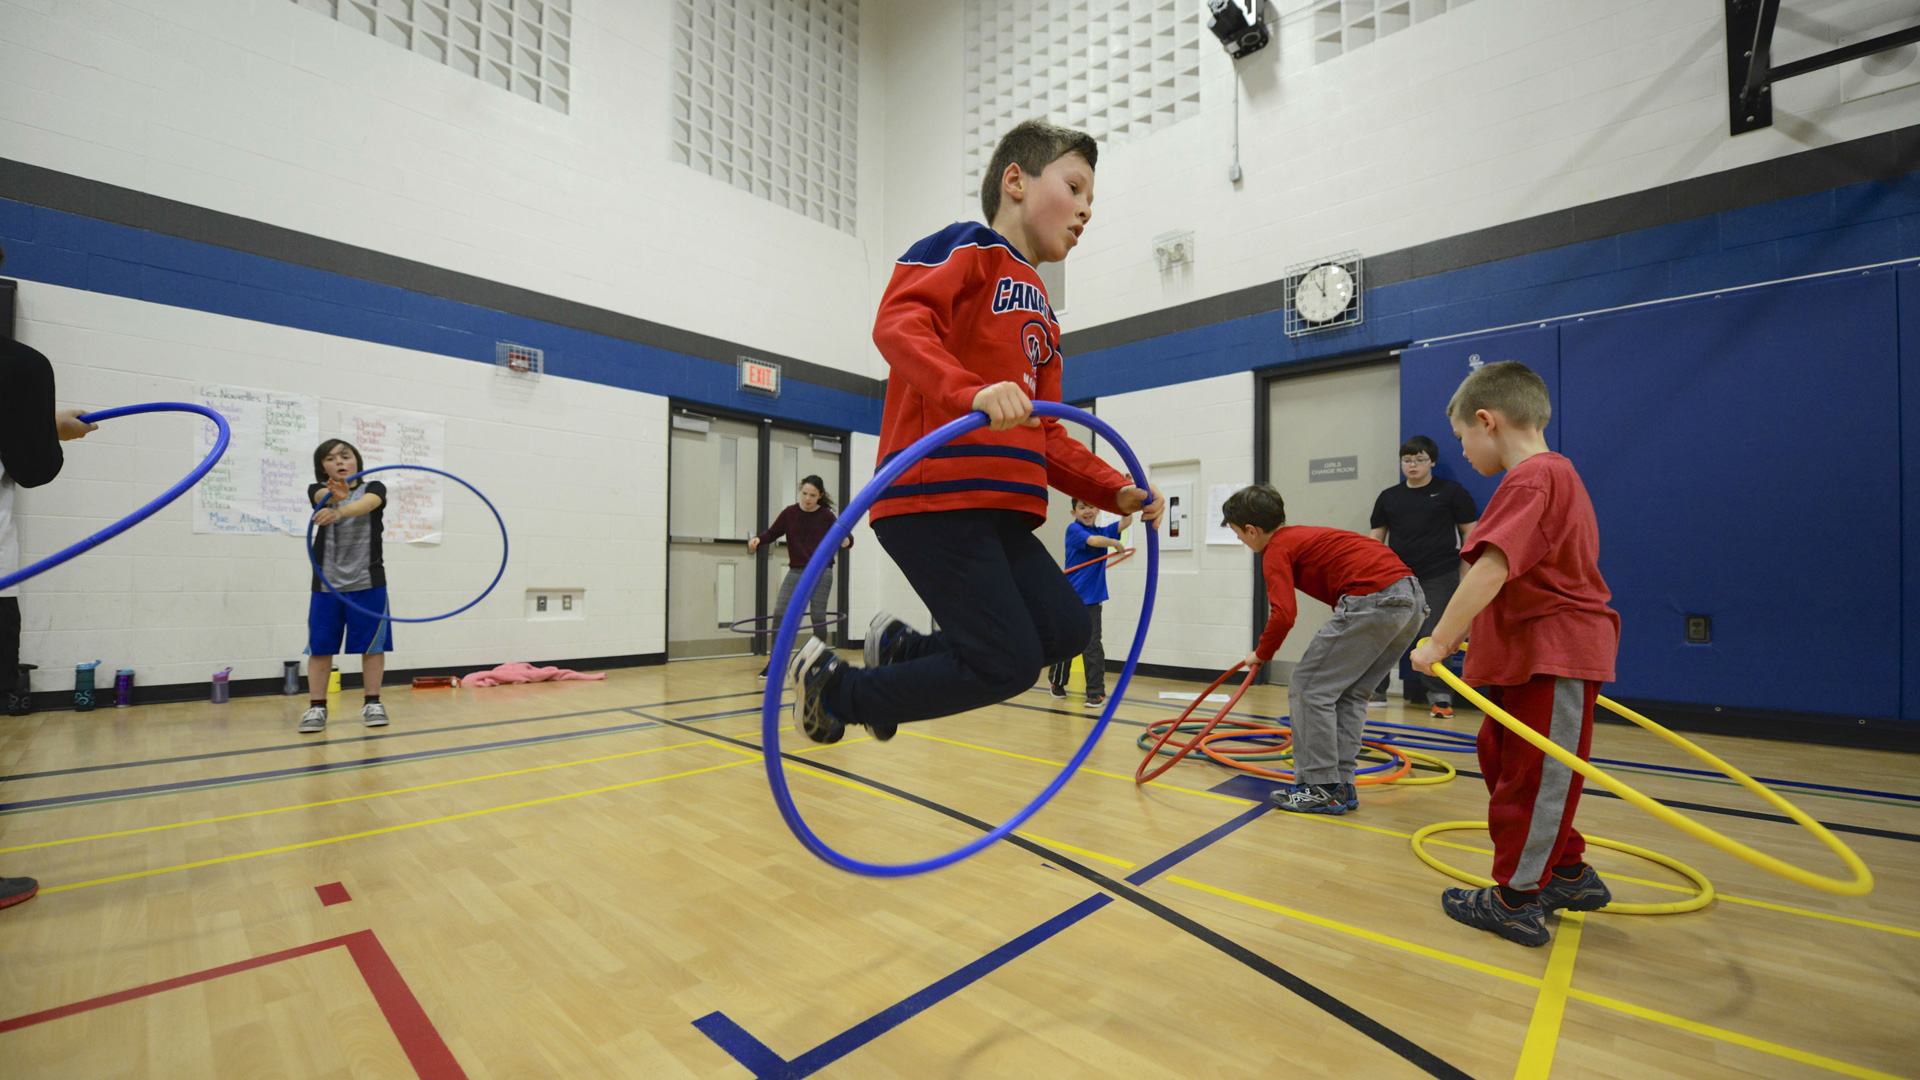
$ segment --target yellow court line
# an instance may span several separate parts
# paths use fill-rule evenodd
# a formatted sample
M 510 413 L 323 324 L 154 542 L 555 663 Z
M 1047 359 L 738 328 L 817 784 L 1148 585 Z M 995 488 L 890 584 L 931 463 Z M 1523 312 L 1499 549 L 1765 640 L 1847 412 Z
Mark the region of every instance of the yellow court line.
M 1920 939 L 1920 931 L 1887 924 L 1717 893 L 1716 900 Z M 913 732 L 908 732 L 918 738 L 1062 768 L 1065 763 L 942 737 Z M 1317 815 L 1295 815 L 1310 821 L 1410 840 L 1413 834 L 1398 830 L 1348 821 L 1339 816 Z M 1246 805 L 1250 799 L 1154 781 L 1143 785 Z M 1680 892 L 1692 891 L 1689 887 L 1608 873 L 1609 878 Z M 1428 844 L 1491 856 L 1492 852 L 1488 849 L 1442 840 L 1429 840 Z M 1134 782 L 1133 776 L 1107 772 L 1084 766 L 1080 771 L 1094 775 Z
M 511 810 L 543 805 L 746 765 L 749 761 L 732 761 L 724 764 L 560 795 L 553 796 L 358 832 L 180 864 L 43 888 L 41 893 L 50 894 L 207 866 L 227 863 L 408 830 Z
M 1125 869 L 1134 869 L 1138 864 L 1133 862 L 1046 838 L 1026 831 L 1016 830 L 1016 834 L 1062 852 L 1069 853 Z
M 496 773 L 460 779 L 286 806 L 172 823 L 0 848 L 0 854 L 136 835 L 335 805 L 388 796 L 436 789 L 487 780 L 503 778 L 574 766 L 608 761 L 669 750 L 702 745 L 716 745 L 710 740 L 703 740 Z
M 1565 997 L 1642 1019 L 1863 1080 L 1910 1080 L 1899 1076 L 1735 1032 L 1589 992 L 1568 988 Z M 1175 875 L 1166 875 L 1166 881 L 1362 939 L 1527 986 L 1541 988 L 1546 980 L 1294 909 Z
M 1581 934 L 1583 914 L 1575 912 L 1563 912 L 1555 935 L 1545 975 L 1534 1009 L 1515 1074 L 1515 1080 L 1546 1080 L 1550 1076 Z

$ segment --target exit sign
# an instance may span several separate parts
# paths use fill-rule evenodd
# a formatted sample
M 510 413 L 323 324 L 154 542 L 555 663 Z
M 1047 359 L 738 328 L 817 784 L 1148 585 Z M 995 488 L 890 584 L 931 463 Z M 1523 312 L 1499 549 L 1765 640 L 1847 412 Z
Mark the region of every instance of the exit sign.
M 778 365 L 756 360 L 744 356 L 739 358 L 738 388 L 756 391 L 777 397 L 780 392 L 780 369 Z

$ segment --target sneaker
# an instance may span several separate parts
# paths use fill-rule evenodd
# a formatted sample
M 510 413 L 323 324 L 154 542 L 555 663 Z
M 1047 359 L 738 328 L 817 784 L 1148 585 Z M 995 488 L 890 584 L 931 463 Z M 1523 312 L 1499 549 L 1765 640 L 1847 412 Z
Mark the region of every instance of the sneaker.
M 863 645 L 863 664 L 869 668 L 883 667 L 898 661 L 901 647 L 909 638 L 918 634 L 908 624 L 882 609 L 871 621 Z
M 1454 714 L 1452 705 L 1435 703 L 1431 705 L 1430 714 L 1431 718 L 1452 718 Z
M 1389 703 L 1385 698 L 1375 697 L 1370 697 L 1367 706 L 1370 709 L 1386 708 Z
M 24 902 L 37 894 L 38 882 L 31 877 L 21 877 L 17 878 L 0 878 L 0 909 Z
M 789 662 L 787 678 L 791 702 L 791 717 L 795 730 L 816 744 L 831 744 L 839 741 L 844 733 L 844 725 L 825 705 L 823 692 L 829 680 L 843 664 L 821 641 L 812 637 Z
M 1530 947 L 1545 946 L 1551 939 L 1545 925 L 1545 912 L 1539 900 L 1535 899 L 1516 908 L 1508 906 L 1499 894 L 1497 885 L 1478 889 L 1446 889 L 1442 895 L 1443 909 L 1448 916 L 1468 926 L 1493 932 L 1511 941 Z
M 328 711 L 325 705 L 314 705 L 304 712 L 297 730 L 301 733 L 318 733 L 325 729 L 328 717 Z
M 1339 785 L 1339 793 L 1344 799 L 1344 805 L 1347 812 L 1357 811 L 1359 804 L 1357 796 L 1357 785 L 1350 782 L 1345 782 Z
M 1286 812 L 1332 815 L 1342 815 L 1357 807 L 1357 799 L 1350 801 L 1341 784 L 1326 785 L 1300 783 L 1271 793 L 1268 800 L 1277 808 Z
M 1099 708 L 1103 707 L 1106 701 L 1106 696 L 1103 694 L 1089 694 L 1083 703 L 1086 708 Z
M 758 673 L 756 678 L 760 681 L 766 681 L 768 677 L 768 665 L 763 665 L 762 669 Z
M 389 718 L 383 704 L 379 702 L 371 702 L 364 705 L 361 714 L 364 726 L 370 728 L 386 726 L 389 722 Z
M 1612 901 L 1610 890 L 1592 867 L 1583 863 L 1579 877 L 1565 878 L 1556 873 L 1551 874 L 1539 892 L 1539 901 L 1544 913 L 1549 914 L 1559 910 L 1568 910 L 1581 912 L 1598 910 Z
M 1055 683 L 1050 683 L 1050 695 L 1053 699 L 1062 700 L 1068 697 L 1065 686 Z

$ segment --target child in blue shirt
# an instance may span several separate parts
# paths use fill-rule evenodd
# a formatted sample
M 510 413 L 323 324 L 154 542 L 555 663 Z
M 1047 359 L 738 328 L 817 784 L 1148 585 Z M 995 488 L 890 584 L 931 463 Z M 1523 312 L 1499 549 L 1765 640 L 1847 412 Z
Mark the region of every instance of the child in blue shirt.
M 1093 630 L 1082 655 L 1085 678 L 1087 708 L 1104 705 L 1104 656 L 1101 627 L 1101 606 L 1108 597 L 1106 577 L 1107 556 L 1121 548 L 1120 534 L 1131 524 L 1131 514 L 1105 527 L 1095 526 L 1100 508 L 1075 498 L 1072 503 L 1074 519 L 1067 525 L 1065 540 L 1066 567 L 1070 568 L 1066 578 L 1086 606 Z M 1048 670 L 1052 698 L 1065 699 L 1071 659 L 1052 665 Z

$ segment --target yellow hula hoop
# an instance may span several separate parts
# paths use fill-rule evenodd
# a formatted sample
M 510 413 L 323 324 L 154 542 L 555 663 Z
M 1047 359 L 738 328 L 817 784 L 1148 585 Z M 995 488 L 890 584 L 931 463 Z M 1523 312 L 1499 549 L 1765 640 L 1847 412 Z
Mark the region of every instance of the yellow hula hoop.
M 1442 784 L 1452 781 L 1457 775 L 1457 769 L 1446 760 L 1396 746 L 1397 751 L 1412 760 L 1438 766 L 1444 770 L 1440 775 L 1419 777 L 1411 775 L 1388 782 L 1385 786 L 1416 786 Z
M 1429 669 L 1484 712 L 1551 757 L 1629 803 L 1672 826 L 1727 853 L 1777 875 L 1818 890 L 1840 895 L 1859 896 L 1871 892 L 1874 883 L 1871 871 L 1854 852 L 1817 821 L 1768 788 L 1696 744 L 1644 716 L 1601 695 L 1598 703 L 1661 737 L 1745 787 L 1798 823 L 1831 850 L 1855 876 L 1851 882 L 1805 870 L 1726 836 L 1662 804 L 1556 744 L 1520 722 L 1465 683 L 1442 663 Z
M 1588 844 L 1634 855 L 1670 869 L 1691 881 L 1698 891 L 1684 900 L 1658 903 L 1613 902 L 1596 910 L 1601 913 L 1655 915 L 1689 912 L 1703 908 L 1713 901 L 1715 894 L 1713 886 L 1700 872 L 1670 857 L 1629 844 L 1588 835 L 1583 837 Z M 1495 884 L 1492 880 L 1446 864 L 1428 852 L 1425 845 L 1426 838 L 1437 833 L 1462 830 L 1486 830 L 1486 821 L 1454 821 L 1433 824 L 1418 830 L 1412 837 L 1413 850 L 1419 858 L 1433 869 L 1470 885 L 1485 887 Z

